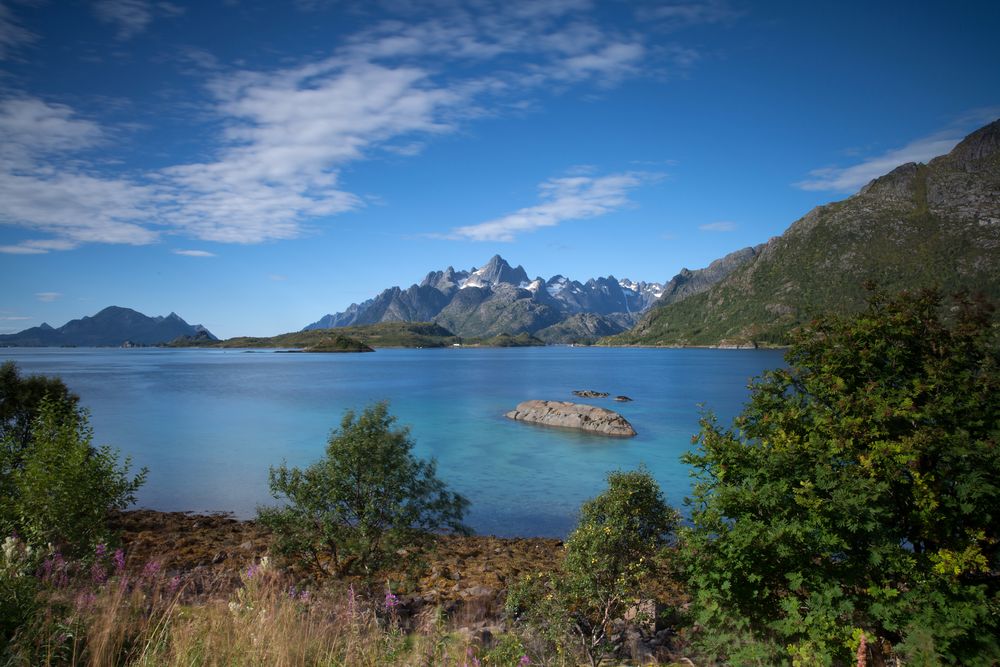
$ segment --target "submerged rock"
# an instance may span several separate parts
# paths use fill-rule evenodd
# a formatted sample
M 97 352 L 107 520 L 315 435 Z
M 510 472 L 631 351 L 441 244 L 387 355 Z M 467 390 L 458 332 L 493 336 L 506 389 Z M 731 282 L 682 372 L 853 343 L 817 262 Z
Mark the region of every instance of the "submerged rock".
M 596 406 L 566 402 L 537 400 L 530 400 L 521 403 L 513 410 L 505 414 L 507 418 L 552 426 L 577 429 L 609 436 L 628 437 L 636 435 L 636 431 L 624 417 L 613 411 Z
M 602 392 L 591 390 L 572 390 L 573 395 L 580 397 L 587 398 L 606 398 L 609 394 L 606 392 Z
M 633 399 L 628 396 L 624 395 L 617 395 L 614 400 L 620 402 L 631 402 Z

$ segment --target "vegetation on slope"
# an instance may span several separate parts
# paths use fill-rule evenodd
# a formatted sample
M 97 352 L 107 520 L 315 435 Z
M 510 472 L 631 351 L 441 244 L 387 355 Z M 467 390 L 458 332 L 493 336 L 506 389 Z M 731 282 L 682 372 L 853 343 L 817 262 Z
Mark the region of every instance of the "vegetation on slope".
M 788 344 L 791 330 L 827 313 L 854 313 L 865 309 L 865 282 L 874 282 L 890 293 L 906 289 L 937 288 L 948 294 L 962 289 L 982 293 L 995 301 L 1000 294 L 1000 120 L 970 135 L 948 155 L 934 159 L 928 165 L 907 164 L 874 181 L 850 199 L 816 208 L 791 226 L 782 236 L 772 239 L 754 259 L 705 292 L 650 310 L 632 331 L 603 339 L 603 345 L 709 345 L 732 343 Z

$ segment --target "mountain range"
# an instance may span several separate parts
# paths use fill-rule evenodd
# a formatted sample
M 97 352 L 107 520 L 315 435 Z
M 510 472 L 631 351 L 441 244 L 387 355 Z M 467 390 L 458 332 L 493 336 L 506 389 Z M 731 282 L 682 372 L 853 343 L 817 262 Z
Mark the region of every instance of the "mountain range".
M 73 320 L 56 329 L 45 323 L 14 334 L 0 335 L 0 346 L 56 347 L 61 346 L 142 346 L 164 344 L 182 337 L 200 340 L 216 340 L 215 336 L 201 325 L 190 325 L 175 313 L 164 316 L 150 317 L 129 308 L 110 306 L 91 316 Z
M 907 163 L 872 181 L 851 198 L 815 208 L 790 226 L 783 234 L 770 240 L 750 259 L 704 291 L 673 302 L 662 300 L 641 318 L 634 330 L 602 341 L 607 344 L 681 345 L 788 343 L 790 330 L 824 313 L 846 313 L 862 309 L 866 299 L 865 281 L 872 281 L 889 293 L 904 289 L 937 288 L 947 294 L 962 290 L 982 294 L 996 303 L 1000 298 L 1000 119 L 968 135 L 951 152 L 924 163 Z
M 461 337 L 487 337 L 502 334 L 531 334 L 547 342 L 571 342 L 590 341 L 627 330 L 655 303 L 675 301 L 704 290 L 756 255 L 759 247 L 740 250 L 712 263 L 709 267 L 693 271 L 685 269 L 666 284 L 634 281 L 607 276 L 580 282 L 558 274 L 546 280 L 538 276 L 532 280 L 522 266 L 513 267 L 499 255 L 494 255 L 483 267 L 457 272 L 453 267 L 428 273 L 421 282 L 406 289 L 391 287 L 363 303 L 353 304 L 343 312 L 326 315 L 303 330 L 332 328 L 397 321 L 432 321 Z

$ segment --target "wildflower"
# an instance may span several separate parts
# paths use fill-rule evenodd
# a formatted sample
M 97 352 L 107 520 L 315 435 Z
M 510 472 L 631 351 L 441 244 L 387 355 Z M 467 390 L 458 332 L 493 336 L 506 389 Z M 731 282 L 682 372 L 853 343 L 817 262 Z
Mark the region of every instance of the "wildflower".
M 94 583 L 98 585 L 102 585 L 107 582 L 108 576 L 107 572 L 105 569 L 100 563 L 96 562 L 91 566 L 91 576 Z
M 125 557 L 123 549 L 120 548 L 115 550 L 113 558 L 115 569 L 116 574 L 120 575 L 124 571 L 125 567 Z
M 248 580 L 253 578 L 258 573 L 259 569 L 256 564 L 251 564 L 246 571 L 246 577 Z
M 385 598 L 385 606 L 386 610 L 390 610 L 394 609 L 398 606 L 399 602 L 397 596 L 389 591 L 387 591 Z
M 180 583 L 180 575 L 175 575 L 169 580 L 168 585 L 168 592 L 173 595 L 179 589 Z
M 87 591 L 77 596 L 75 603 L 78 611 L 83 611 L 92 607 L 96 600 L 96 596 L 91 592 Z
M 299 595 L 299 600 L 304 603 L 308 603 L 311 598 L 310 592 L 307 590 L 302 590 Z
M 144 580 L 152 580 L 157 576 L 160 570 L 160 564 L 156 561 L 148 561 L 144 567 L 141 577 Z
M 523 655 L 518 662 L 518 667 L 526 667 L 531 664 L 531 661 L 527 655 Z
M 107 554 L 107 547 L 105 543 L 101 543 L 96 545 L 95 552 L 95 556 L 98 560 L 104 558 Z

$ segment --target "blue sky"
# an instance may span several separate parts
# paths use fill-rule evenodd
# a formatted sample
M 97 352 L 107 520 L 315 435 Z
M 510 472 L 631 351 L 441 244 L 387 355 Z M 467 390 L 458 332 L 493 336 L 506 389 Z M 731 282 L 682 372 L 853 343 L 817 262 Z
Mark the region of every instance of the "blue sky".
M 604 274 L 657 282 L 778 234 L 814 206 L 850 195 L 870 179 L 902 163 L 945 153 L 966 133 L 1000 116 L 1000 2 L 817 2 L 506 0 L 263 1 L 243 0 L 0 0 L 0 334 L 47 322 L 55 326 L 114 304 L 161 316 L 173 311 L 221 336 L 274 334 L 294 330 L 393 285 L 408 286 L 432 269 L 477 267 L 496 253 L 544 278 L 558 273 L 582 280 Z

